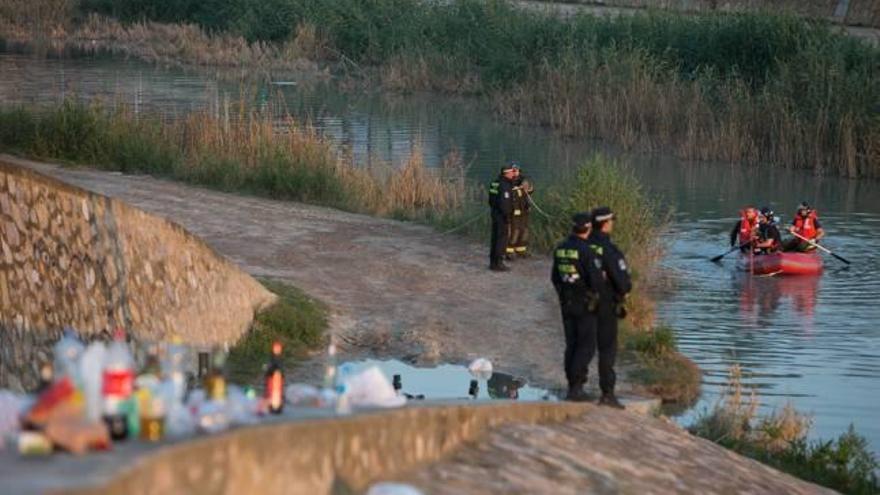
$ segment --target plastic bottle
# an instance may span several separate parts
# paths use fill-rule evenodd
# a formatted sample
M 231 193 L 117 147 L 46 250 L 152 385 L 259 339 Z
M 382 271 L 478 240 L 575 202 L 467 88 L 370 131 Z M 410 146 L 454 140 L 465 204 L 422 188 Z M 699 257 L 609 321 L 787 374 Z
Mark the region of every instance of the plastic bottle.
M 285 400 L 284 397 L 284 375 L 281 361 L 282 347 L 281 343 L 276 341 L 272 345 L 270 362 L 264 376 L 264 396 L 269 412 L 273 414 L 280 414 L 283 410 Z
M 107 349 L 102 376 L 102 391 L 103 417 L 114 440 L 123 440 L 129 436 L 129 425 L 128 416 L 131 412 L 127 404 L 131 398 L 133 391 L 134 376 L 132 355 L 126 343 L 124 330 L 120 328 L 115 331 L 113 341 Z
M 345 364 L 340 366 L 336 375 L 336 384 L 335 388 L 336 394 L 336 398 L 335 411 L 337 415 L 347 415 L 351 413 L 350 397 L 349 396 L 348 385 L 346 382 L 348 375 L 350 374 L 351 368 L 350 364 Z
M 102 400 L 102 379 L 104 362 L 106 358 L 107 348 L 103 342 L 98 341 L 90 343 L 83 353 L 79 365 L 79 374 L 82 381 L 85 400 L 87 418 L 91 421 L 96 421 L 100 420 L 103 413 Z
M 206 376 L 203 385 L 209 399 L 213 401 L 221 402 L 225 401 L 226 395 L 226 382 L 224 372 L 226 357 L 226 350 L 217 348 L 212 354 L 212 364 L 211 369 Z
M 173 390 L 173 400 L 177 403 L 183 403 L 186 393 L 187 384 L 186 375 L 186 359 L 187 351 L 180 337 L 175 335 L 166 349 L 165 358 L 162 363 L 162 371 L 165 379 L 171 382 Z
M 336 363 L 336 359 L 337 350 L 332 335 L 327 350 L 327 356 L 324 380 L 324 389 L 333 390 L 337 384 L 336 379 L 337 370 Z
M 80 384 L 79 367 L 79 362 L 85 347 L 72 328 L 66 327 L 62 336 L 53 348 L 54 358 L 54 373 L 55 377 L 60 378 L 64 376 L 70 376 L 74 383 Z

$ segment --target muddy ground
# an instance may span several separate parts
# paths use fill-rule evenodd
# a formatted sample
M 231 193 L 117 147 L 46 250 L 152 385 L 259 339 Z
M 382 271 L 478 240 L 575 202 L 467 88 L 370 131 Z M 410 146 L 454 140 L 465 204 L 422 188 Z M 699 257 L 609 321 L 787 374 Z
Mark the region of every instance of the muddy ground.
M 516 262 L 511 273 L 489 272 L 486 246 L 452 236 L 440 236 L 425 226 L 343 212 L 329 208 L 217 192 L 150 177 L 55 166 L 4 156 L 4 160 L 21 164 L 86 189 L 114 197 L 183 225 L 254 276 L 276 278 L 297 286 L 331 307 L 330 331 L 339 339 L 341 358 L 398 358 L 423 366 L 445 362 L 465 364 L 475 357 L 488 357 L 501 370 L 523 376 L 537 386 L 560 387 L 565 383 L 561 367 L 563 340 L 555 294 L 549 281 L 550 260 L 543 256 Z M 294 370 L 295 379 L 317 380 L 322 370 L 322 356 L 316 356 Z

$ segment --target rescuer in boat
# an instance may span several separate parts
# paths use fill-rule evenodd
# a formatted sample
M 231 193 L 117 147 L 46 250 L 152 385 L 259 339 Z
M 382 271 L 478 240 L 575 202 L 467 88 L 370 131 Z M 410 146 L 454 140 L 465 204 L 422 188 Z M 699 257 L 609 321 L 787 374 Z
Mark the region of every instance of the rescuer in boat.
M 824 237 L 825 233 L 818 219 L 816 211 L 805 201 L 799 205 L 792 223 L 789 227 L 789 232 L 796 234 L 815 242 Z M 799 237 L 793 237 L 786 242 L 784 246 L 784 251 L 810 252 L 817 248 Z
M 775 215 L 771 208 L 766 206 L 761 208 L 758 220 L 757 238 L 755 244 L 755 254 L 769 254 L 778 251 L 782 245 L 781 235 L 775 221 Z
M 632 288 L 629 270 L 623 254 L 610 239 L 614 224 L 614 214 L 610 208 L 603 206 L 595 209 L 591 212 L 592 220 L 592 232 L 587 241 L 592 252 L 601 262 L 603 277 L 599 292 L 599 302 L 597 316 L 597 344 L 599 356 L 599 376 L 602 395 L 598 403 L 620 409 L 624 407 L 618 400 L 614 393 L 616 378 L 614 367 L 617 349 L 618 320 L 626 317 L 625 299 Z
M 572 226 L 570 236 L 555 247 L 551 279 L 558 296 L 563 320 L 565 341 L 564 369 L 568 383 L 567 401 L 586 401 L 590 399 L 582 388 L 586 381 L 589 364 L 595 352 L 597 341 L 597 313 L 599 309 L 599 290 L 603 284 L 601 266 L 601 259 L 595 256 L 587 243 L 592 227 L 590 213 L 578 213 L 572 217 Z
M 742 252 L 749 253 L 750 246 L 754 245 L 757 239 L 759 225 L 758 212 L 754 207 L 747 207 L 740 211 L 740 218 L 734 226 L 730 234 L 730 246 L 732 247 L 738 244 Z
M 507 250 L 507 259 L 511 259 L 514 257 L 529 257 L 528 247 L 529 225 L 530 197 L 534 190 L 532 183 L 526 176 L 521 173 L 521 168 L 518 162 L 512 162 L 511 165 L 514 169 L 513 190 L 513 215 L 511 219 L 510 241 Z
M 509 242 L 510 227 L 513 210 L 513 189 L 514 169 L 510 163 L 501 168 L 501 173 L 489 186 L 489 203 L 491 214 L 490 270 L 497 271 L 508 271 L 509 267 L 503 261 Z

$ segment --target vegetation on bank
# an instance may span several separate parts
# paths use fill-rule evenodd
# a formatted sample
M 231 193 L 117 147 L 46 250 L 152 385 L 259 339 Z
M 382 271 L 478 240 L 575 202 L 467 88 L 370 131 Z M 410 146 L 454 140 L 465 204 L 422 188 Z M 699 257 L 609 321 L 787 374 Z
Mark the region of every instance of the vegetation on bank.
M 727 389 L 722 398 L 713 408 L 702 415 L 690 428 L 691 432 L 800 478 L 849 494 L 874 494 L 880 492 L 880 481 L 877 476 L 880 464 L 868 447 L 866 439 L 857 434 L 852 427 L 836 439 L 827 441 L 807 441 L 811 420 L 793 409 L 790 405 L 763 417 L 757 415 L 757 400 L 754 393 L 746 394 L 742 384 L 742 372 L 739 366 L 733 366 L 730 371 Z
M 454 0 L 450 2 L 425 2 L 421 0 L 238 0 L 234 2 L 193 0 L 83 0 L 74 18 L 97 12 L 137 25 L 142 21 L 195 24 L 214 37 L 234 37 L 251 46 L 293 47 L 272 53 L 281 60 L 286 56 L 338 62 L 360 78 L 372 67 L 388 88 L 429 89 L 486 95 L 505 118 L 522 123 L 548 125 L 570 135 L 604 138 L 628 147 L 671 150 L 684 157 L 753 163 L 764 162 L 847 176 L 880 176 L 880 49 L 836 32 L 823 22 L 772 14 L 747 13 L 686 15 L 656 12 L 611 18 L 584 15 L 562 18 L 523 10 L 504 0 Z M 18 7 L 28 9 L 32 5 L 56 0 L 37 0 Z M 180 57 L 196 56 L 193 50 L 180 49 Z M 143 36 L 145 43 L 159 42 L 156 37 Z
M 418 153 L 401 168 L 376 166 L 368 169 L 358 167 L 349 159 L 336 153 L 329 142 L 291 119 L 280 125 L 259 113 L 241 113 L 235 121 L 202 113 L 191 114 L 181 119 L 165 120 L 155 116 L 133 114 L 123 107 L 118 109 L 68 100 L 61 105 L 44 109 L 0 108 L 0 148 L 31 155 L 129 173 L 146 173 L 223 190 L 330 206 L 350 211 L 414 218 L 427 212 L 441 212 L 457 208 L 466 199 L 463 172 L 452 163 L 439 174 L 428 173 Z
M 276 302 L 260 311 L 255 315 L 252 328 L 229 350 L 228 367 L 232 378 L 242 382 L 253 381 L 262 366 L 267 362 L 272 343 L 276 341 L 281 342 L 283 349 L 283 358 L 288 366 L 322 345 L 325 341 L 324 333 L 328 323 L 327 308 L 320 302 L 308 296 L 299 289 L 276 280 L 262 279 L 261 283 L 279 297 Z
M 39 110 L 0 107 L 0 149 L 127 173 L 146 173 L 224 190 L 299 201 L 432 224 L 442 231 L 455 229 L 458 234 L 482 239 L 488 231 L 484 190 L 466 180 L 460 158 L 451 155 L 439 170 L 427 170 L 418 152 L 402 168 L 356 166 L 311 129 L 290 121 L 280 130 L 268 119 L 257 114 L 242 114 L 235 122 L 198 113 L 179 120 L 166 120 L 69 100 L 58 106 Z M 572 213 L 610 204 L 621 220 L 616 224 L 615 239 L 628 254 L 638 288 L 628 303 L 629 314 L 624 334 L 654 336 L 652 306 L 640 280 L 650 280 L 653 268 L 662 254 L 660 234 L 667 224 L 667 214 L 645 193 L 627 166 L 598 155 L 586 160 L 573 178 L 537 191 L 532 217 L 534 248 L 547 251 L 569 230 Z M 636 379 L 668 401 L 688 402 L 696 395 L 700 376 L 694 364 L 675 351 L 646 353 L 637 348 L 633 354 L 646 368 Z

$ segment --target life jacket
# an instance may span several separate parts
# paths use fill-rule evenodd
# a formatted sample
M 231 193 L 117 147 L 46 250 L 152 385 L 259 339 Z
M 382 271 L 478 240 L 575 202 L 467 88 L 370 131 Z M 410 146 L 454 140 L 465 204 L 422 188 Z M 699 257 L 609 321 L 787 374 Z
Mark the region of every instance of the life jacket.
M 818 234 L 818 230 L 816 226 L 817 216 L 815 211 L 811 211 L 806 218 L 805 218 L 798 214 L 796 214 L 794 225 L 795 232 L 800 235 L 808 239 L 812 240 L 816 238 Z
M 757 213 L 754 208 L 746 208 L 741 211 L 741 214 L 739 230 L 739 243 L 740 245 L 748 243 L 754 239 L 755 233 L 758 223 Z M 748 216 L 750 212 L 753 214 L 753 220 L 749 220 Z

